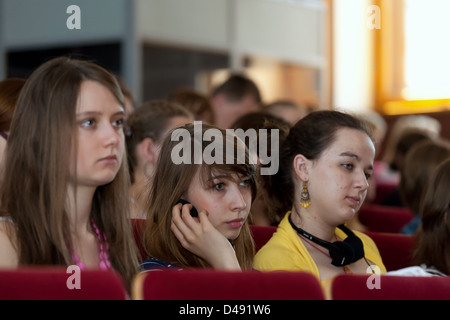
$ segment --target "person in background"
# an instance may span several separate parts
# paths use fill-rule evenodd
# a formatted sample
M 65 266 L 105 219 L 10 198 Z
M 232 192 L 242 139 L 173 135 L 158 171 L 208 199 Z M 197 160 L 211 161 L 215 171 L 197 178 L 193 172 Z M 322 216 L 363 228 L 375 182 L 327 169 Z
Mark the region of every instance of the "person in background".
M 388 272 L 387 275 L 408 276 L 450 276 L 450 191 L 450 157 L 438 165 L 433 171 L 420 199 L 419 213 L 421 219 L 421 223 L 414 236 L 415 244 L 413 255 L 414 266 Z
M 123 127 L 125 115 L 123 96 L 117 81 L 113 75 L 99 66 L 90 62 L 61 57 L 52 59 L 38 67 L 27 80 L 20 94 L 13 116 L 6 155 L 7 170 L 3 172 L 3 183 L 0 188 L 1 211 L 0 232 L 0 266 L 11 268 L 34 265 L 77 265 L 82 271 L 86 269 L 114 269 L 121 275 L 128 290 L 138 269 L 137 249 L 128 217 L 129 203 L 127 194 L 129 187 L 129 177 L 126 159 Z
M 147 206 L 147 218 L 142 238 L 144 247 L 149 258 L 140 265 L 143 270 L 151 270 L 165 268 L 211 268 L 225 270 L 251 269 L 254 255 L 254 243 L 249 227 L 248 218 L 251 208 L 251 204 L 256 195 L 256 166 L 250 162 L 248 150 L 243 142 L 233 134 L 217 127 L 205 124 L 199 129 L 196 124 L 188 124 L 183 127 L 175 129 L 163 142 Z M 211 142 L 201 137 L 214 133 L 215 153 L 211 155 Z M 239 155 L 244 155 L 244 163 L 237 162 Z M 174 154 L 178 155 L 183 154 L 183 161 L 174 158 Z M 226 156 L 231 153 L 230 148 L 234 151 L 231 159 Z M 202 136 L 194 134 L 198 129 Z M 213 156 L 215 161 L 208 159 Z M 197 212 L 191 212 L 195 208 Z
M 293 101 L 289 100 L 277 100 L 265 106 L 263 110 L 266 112 L 278 117 L 289 123 L 292 126 L 299 120 L 304 117 L 312 111 L 308 107 L 298 104 Z
M 399 171 L 401 167 L 402 159 L 413 143 L 419 140 L 413 138 L 416 133 L 426 136 L 431 139 L 439 138 L 441 131 L 441 125 L 439 121 L 429 116 L 423 115 L 402 115 L 396 119 L 391 128 L 386 134 L 385 148 L 382 155 L 379 155 L 381 161 L 387 164 L 388 166 L 382 177 L 398 183 L 399 179 Z M 410 135 L 407 139 L 406 137 Z
M 292 127 L 280 150 L 280 169 L 276 175 L 264 177 L 270 180 L 270 195 L 274 206 L 284 217 L 270 240 L 255 255 L 254 268 L 261 271 L 274 271 L 279 270 L 312 272 L 325 286 L 328 280 L 339 274 L 352 273 L 364 274 L 373 272 L 374 265 L 378 266 L 382 273 L 387 272 L 374 241 L 364 234 L 345 227 L 346 222 L 353 218 L 365 199 L 369 185 L 368 180 L 372 174 L 375 149 L 370 133 L 364 122 L 346 113 L 328 110 L 311 112 Z
M 21 78 L 8 78 L 0 82 L 0 171 L 2 170 L 4 156 L 11 124 L 12 118 L 14 111 L 20 92 L 25 84 L 26 80 Z
M 409 223 L 404 226 L 400 232 L 404 234 L 414 234 L 422 221 L 419 213 L 420 203 L 420 197 L 428 182 L 429 177 L 438 164 L 450 157 L 450 145 L 446 140 L 438 141 L 426 140 L 417 143 L 408 151 L 403 162 L 399 187 L 399 192 L 404 204 L 415 216 Z
M 124 98 L 124 105 L 126 116 L 127 117 L 132 113 L 135 108 L 135 100 L 131 91 L 127 85 L 121 77 L 116 75 L 116 78 L 119 84 L 123 94 Z
M 215 120 L 214 113 L 211 103 L 207 97 L 194 90 L 188 89 L 180 89 L 171 93 L 168 98 L 169 101 L 175 102 L 180 104 L 192 112 L 194 116 L 194 120 L 198 121 L 202 121 L 203 123 L 214 124 Z
M 223 129 L 229 129 L 233 123 L 237 119 L 245 114 L 252 112 L 261 111 L 262 98 L 259 89 L 254 81 L 244 75 L 236 74 L 232 74 L 227 80 L 212 91 L 211 100 L 215 116 L 215 122 L 214 124 Z
M 392 161 L 389 165 L 389 169 L 390 174 L 394 174 L 397 178 L 397 182 L 393 186 L 389 192 L 380 200 L 380 204 L 385 206 L 400 207 L 405 207 L 406 205 L 400 193 L 399 186 L 401 178 L 401 172 L 403 169 L 404 164 L 406 155 L 413 146 L 422 141 L 431 140 L 433 139 L 424 131 L 420 129 L 410 129 L 405 131 L 399 139 L 396 146 L 396 150 L 395 155 Z
M 165 137 L 169 134 L 172 129 L 194 121 L 194 117 L 192 113 L 181 105 L 177 103 L 164 100 L 151 100 L 142 104 L 131 113 L 127 120 L 127 125 L 126 144 L 128 153 L 128 162 L 132 184 L 130 189 L 131 209 L 131 218 L 137 218 L 144 219 L 146 214 L 142 209 L 148 196 L 153 176 L 161 145 Z
M 260 141 L 259 136 L 260 130 L 266 130 L 267 134 L 267 150 L 272 150 L 270 143 L 272 130 L 278 130 L 278 136 L 279 138 L 277 151 L 279 150 L 279 146 L 286 137 L 290 128 L 290 124 L 284 121 L 284 120 L 266 112 L 252 112 L 241 117 L 236 120 L 232 127 L 233 130 L 241 129 L 245 132 L 250 129 L 256 130 L 257 146 L 257 156 L 259 159 L 260 143 L 266 143 L 266 141 L 262 142 Z M 272 207 L 265 202 L 269 198 L 267 194 L 269 188 L 263 184 L 267 181 L 261 177 L 259 169 L 257 173 L 258 193 L 252 204 L 251 213 L 249 219 L 249 223 L 253 225 L 270 226 L 277 226 L 282 218 L 279 215 L 272 211 Z M 249 143 L 250 143 L 249 139 L 245 139 L 246 146 L 250 149 Z M 258 167 L 262 166 L 257 159 Z

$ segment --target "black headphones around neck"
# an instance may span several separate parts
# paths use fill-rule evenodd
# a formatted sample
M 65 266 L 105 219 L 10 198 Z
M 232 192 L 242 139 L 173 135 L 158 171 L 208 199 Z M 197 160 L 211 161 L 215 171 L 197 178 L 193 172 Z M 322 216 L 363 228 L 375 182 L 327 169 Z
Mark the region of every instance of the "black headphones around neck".
M 318 238 L 308 233 L 302 229 L 298 227 L 293 223 L 291 218 L 291 214 L 289 214 L 288 219 L 290 223 L 293 228 L 298 234 L 315 243 L 329 250 L 330 257 L 332 258 L 331 264 L 339 267 L 347 265 L 357 261 L 365 256 L 363 244 L 360 238 L 355 235 L 352 231 L 343 224 L 338 226 L 348 237 L 342 241 L 336 241 L 332 243 Z

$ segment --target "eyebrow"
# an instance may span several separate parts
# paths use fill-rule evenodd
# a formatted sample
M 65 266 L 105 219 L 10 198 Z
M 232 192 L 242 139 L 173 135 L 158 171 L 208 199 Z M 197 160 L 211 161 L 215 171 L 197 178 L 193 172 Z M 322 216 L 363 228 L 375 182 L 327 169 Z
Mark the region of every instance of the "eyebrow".
M 361 160 L 359 156 L 356 154 L 352 152 L 348 151 L 344 152 L 339 155 L 345 157 L 350 157 L 355 159 L 355 160 L 359 162 Z M 370 165 L 368 168 L 368 169 L 373 170 L 373 165 Z
M 76 114 L 77 117 L 88 116 L 94 116 L 102 114 L 100 113 L 102 112 L 92 111 L 88 111 L 84 112 L 81 112 Z M 115 112 L 112 116 L 121 115 L 126 115 L 122 107 L 120 111 Z

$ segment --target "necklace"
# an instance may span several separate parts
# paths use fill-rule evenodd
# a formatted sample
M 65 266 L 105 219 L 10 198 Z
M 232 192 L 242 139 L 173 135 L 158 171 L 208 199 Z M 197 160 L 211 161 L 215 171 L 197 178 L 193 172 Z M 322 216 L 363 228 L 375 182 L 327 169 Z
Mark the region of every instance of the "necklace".
M 92 219 L 91 224 L 97 236 L 99 247 L 99 269 L 104 270 L 110 269 L 111 265 L 108 252 L 109 248 L 109 244 L 106 237 L 107 236 L 103 233 L 101 236 L 100 231 L 96 225 Z M 81 270 L 85 270 L 87 265 L 81 261 L 80 256 L 72 249 L 72 258 L 74 263 L 79 266 Z

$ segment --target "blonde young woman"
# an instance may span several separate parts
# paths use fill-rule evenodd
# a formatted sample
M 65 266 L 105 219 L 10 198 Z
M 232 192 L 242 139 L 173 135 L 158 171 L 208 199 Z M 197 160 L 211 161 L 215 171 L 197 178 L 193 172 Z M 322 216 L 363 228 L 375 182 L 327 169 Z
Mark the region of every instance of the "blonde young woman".
M 93 63 L 65 58 L 55 58 L 38 67 L 29 78 L 20 95 L 13 118 L 6 154 L 8 169 L 4 173 L 0 196 L 3 218 L 0 222 L 0 267 L 16 267 L 26 265 L 78 265 L 81 270 L 92 268 L 115 269 L 121 274 L 128 288 L 137 270 L 138 263 L 133 235 L 127 213 L 129 209 L 128 191 L 129 182 L 124 141 L 123 124 L 125 113 L 122 93 L 116 80 L 109 72 Z
M 210 268 L 226 270 L 251 269 L 254 255 L 254 245 L 248 224 L 248 218 L 252 202 L 256 194 L 255 165 L 250 163 L 248 151 L 244 143 L 233 134 L 227 134 L 225 130 L 204 123 L 199 130 L 197 122 L 174 130 L 165 140 L 162 146 L 148 202 L 146 225 L 143 236 L 143 245 L 149 258 L 141 264 L 143 270 L 166 268 Z M 212 140 L 222 147 L 215 151 L 215 162 L 205 163 L 204 155 L 210 153 Z M 173 157 L 190 152 L 182 163 Z M 215 139 L 202 139 L 208 132 L 217 134 Z M 196 208 L 198 216 L 193 217 L 190 213 L 192 206 Z M 238 154 L 244 155 L 244 163 L 237 161 Z M 177 203 L 181 199 L 191 204 Z M 183 152 L 180 151 L 181 145 L 185 147 Z M 226 157 L 231 154 L 231 159 Z

